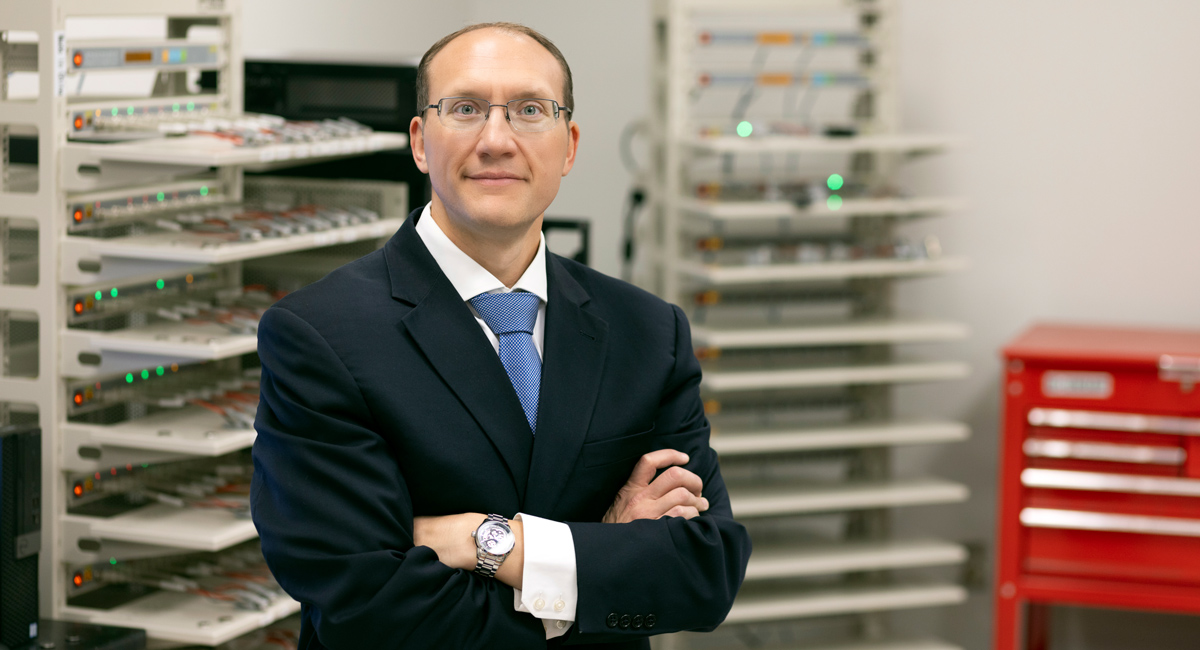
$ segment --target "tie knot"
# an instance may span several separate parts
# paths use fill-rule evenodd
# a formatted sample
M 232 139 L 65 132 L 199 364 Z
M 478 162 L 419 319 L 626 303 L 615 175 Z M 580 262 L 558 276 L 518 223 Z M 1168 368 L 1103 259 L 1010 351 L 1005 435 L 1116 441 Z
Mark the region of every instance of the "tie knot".
M 496 336 L 519 331 L 532 334 L 537 317 L 540 300 L 537 295 L 526 292 L 513 292 L 509 293 L 480 294 L 470 299 L 470 303 Z

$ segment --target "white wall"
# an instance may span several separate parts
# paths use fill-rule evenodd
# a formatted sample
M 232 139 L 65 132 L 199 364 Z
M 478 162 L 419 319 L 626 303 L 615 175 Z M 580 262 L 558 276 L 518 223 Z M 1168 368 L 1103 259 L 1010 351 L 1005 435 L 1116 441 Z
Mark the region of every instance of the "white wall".
M 994 531 L 999 408 L 999 348 L 1032 321 L 1046 320 L 1200 327 L 1200 205 L 1194 194 L 1200 175 L 1200 91 L 1200 2 L 1165 0 L 1148 3 L 1060 0 L 909 0 L 904 3 L 902 67 L 905 126 L 914 130 L 948 132 L 966 135 L 970 144 L 962 152 L 914 166 L 911 188 L 948 191 L 969 198 L 972 207 L 963 214 L 915 226 L 939 234 L 946 250 L 969 255 L 972 269 L 952 278 L 914 282 L 899 293 L 899 301 L 920 311 L 967 321 L 973 330 L 972 339 L 947 351 L 972 363 L 973 377 L 956 385 L 902 391 L 899 408 L 912 413 L 941 413 L 970 421 L 975 434 L 968 443 L 903 454 L 902 465 L 964 481 L 972 487 L 973 499 L 961 508 L 911 512 L 912 528 L 967 539 L 991 539 Z M 1200 620 L 1176 622 L 1175 646 L 1163 639 L 1146 646 L 1108 635 L 1095 623 L 1125 619 L 1074 614 L 1059 619 L 1055 648 L 1192 647 L 1200 634 Z M 989 600 L 978 597 L 966 610 L 942 614 L 942 623 L 971 648 L 985 648 L 990 626 Z M 1190 645 L 1181 632 L 1190 629 Z
M 965 213 L 914 225 L 915 232 L 937 232 L 948 252 L 970 256 L 972 269 L 954 277 L 912 282 L 898 294 L 913 311 L 969 322 L 974 332 L 970 341 L 931 350 L 935 355 L 969 360 L 975 373 L 956 385 L 902 390 L 898 404 L 901 411 L 960 418 L 973 424 L 974 438 L 965 444 L 902 452 L 898 463 L 904 471 L 927 471 L 966 482 L 974 490 L 971 502 L 961 507 L 916 509 L 898 518 L 915 530 L 989 542 L 993 533 L 998 410 L 997 348 L 1034 320 L 1136 323 L 1200 327 L 1200 130 L 1200 8 L 1194 0 L 1129 1 L 1123 0 L 903 0 L 902 44 L 904 123 L 909 129 L 963 134 L 970 145 L 960 152 L 914 164 L 909 175 L 911 190 L 967 196 L 972 206 Z M 250 0 L 245 9 L 247 51 L 318 50 L 417 56 L 439 37 L 469 22 L 504 19 L 527 23 L 555 40 L 573 66 L 582 139 L 578 162 L 550 213 L 593 219 L 593 266 L 616 275 L 621 210 L 630 178 L 619 162 L 618 137 L 624 125 L 648 113 L 649 0 L 526 0 L 522 2 L 353 0 L 307 6 L 302 13 L 281 0 Z M 984 594 L 963 608 L 912 618 L 973 649 L 988 647 L 991 604 Z M 1059 620 L 1059 648 L 1133 647 L 1089 624 L 1077 612 Z M 1172 627 L 1199 635 L 1196 619 Z M 1171 640 L 1155 638 L 1153 648 L 1169 649 Z

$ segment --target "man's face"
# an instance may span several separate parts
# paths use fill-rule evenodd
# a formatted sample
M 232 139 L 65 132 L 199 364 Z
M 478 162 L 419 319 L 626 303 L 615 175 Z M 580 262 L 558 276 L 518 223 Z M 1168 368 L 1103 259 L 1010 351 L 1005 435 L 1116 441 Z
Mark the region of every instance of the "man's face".
M 552 130 L 533 133 L 516 132 L 504 117 L 504 109 L 495 107 L 480 131 L 458 131 L 441 125 L 435 109 L 427 109 L 409 125 L 413 152 L 417 167 L 430 175 L 435 209 L 440 207 L 455 227 L 470 230 L 480 235 L 524 231 L 541 216 L 556 196 L 561 180 L 573 167 L 579 130 L 563 111 Z M 560 64 L 545 48 L 527 36 L 485 28 L 457 37 L 431 60 L 428 71 L 430 105 L 445 97 L 478 97 L 497 105 L 519 98 L 544 98 L 562 101 L 564 79 Z

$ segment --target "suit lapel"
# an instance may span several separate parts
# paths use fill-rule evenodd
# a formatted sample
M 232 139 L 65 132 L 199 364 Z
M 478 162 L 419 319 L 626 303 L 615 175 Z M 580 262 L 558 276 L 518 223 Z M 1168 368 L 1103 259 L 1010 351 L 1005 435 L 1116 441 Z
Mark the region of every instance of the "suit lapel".
M 605 321 L 581 308 L 591 297 L 567 272 L 555 256 L 547 255 L 548 291 L 542 373 L 539 399 L 537 433 L 533 445 L 533 454 L 523 511 L 536 516 L 550 517 L 561 493 L 565 490 L 585 438 L 598 394 L 606 356 L 608 327 Z
M 421 241 L 413 225 L 420 212 L 414 212 L 384 249 L 384 255 L 388 265 L 393 297 L 414 306 L 402 319 L 403 325 L 434 368 L 482 428 L 507 466 L 520 502 L 524 501 L 526 483 L 530 468 L 532 437 L 518 398 L 498 357 L 468 308 Z

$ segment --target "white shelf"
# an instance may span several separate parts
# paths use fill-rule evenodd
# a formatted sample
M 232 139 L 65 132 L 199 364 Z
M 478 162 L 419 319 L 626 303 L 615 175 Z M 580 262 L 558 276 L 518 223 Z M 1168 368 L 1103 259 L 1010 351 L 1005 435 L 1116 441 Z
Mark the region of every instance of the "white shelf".
M 735 517 L 765 517 L 849 510 L 855 510 L 961 502 L 968 498 L 968 489 L 963 485 L 939 479 L 926 478 L 871 482 L 852 482 L 806 486 L 785 485 L 781 486 L 729 487 L 731 506 Z
M 399 133 L 378 132 L 360 136 L 353 136 L 300 144 L 275 144 L 258 147 L 236 146 L 228 140 L 203 136 L 188 136 L 106 144 L 68 143 L 63 154 L 87 157 L 95 160 L 187 166 L 218 167 L 237 165 L 248 165 L 314 158 L 313 159 L 359 155 L 380 150 L 401 149 L 408 146 L 408 135 Z
M 198 456 L 213 457 L 250 447 L 257 435 L 253 429 L 237 430 L 224 428 L 224 421 L 219 415 L 199 406 L 188 405 L 179 409 L 161 411 L 152 415 L 113 425 L 62 423 L 60 429 L 64 436 L 77 440 L 79 444 L 89 444 L 177 453 Z M 63 449 L 68 455 L 75 450 Z
M 681 273 L 714 286 L 742 285 L 787 282 L 842 280 L 858 278 L 918 276 L 946 273 L 967 268 L 967 259 L 960 257 L 943 257 L 935 259 L 901 260 L 865 260 L 803 264 L 771 264 L 748 266 L 727 266 L 711 265 L 689 260 L 679 261 L 678 266 Z
M 933 540 L 919 541 L 891 541 L 863 542 L 850 541 L 833 544 L 794 546 L 760 546 L 755 548 L 746 571 L 746 581 L 854 572 L 961 564 L 967 559 L 965 547 L 953 543 Z
M 963 423 L 930 421 L 932 422 L 894 422 L 862 423 L 816 428 L 799 428 L 743 431 L 720 429 L 719 434 L 715 429 L 710 441 L 711 447 L 721 456 L 755 455 L 759 454 L 911 444 L 954 442 L 964 440 L 969 436 L 969 428 Z
M 914 155 L 940 152 L 961 144 L 961 139 L 953 136 L 922 134 L 882 134 L 845 137 L 800 136 L 770 135 L 744 138 L 736 136 L 698 137 L 685 138 L 680 141 L 681 145 L 697 153 L 725 154 L 750 153 L 784 153 L 845 154 L 861 152 L 893 153 Z
M 800 326 L 783 325 L 749 328 L 711 328 L 700 326 L 691 327 L 694 346 L 727 349 L 856 344 L 904 343 L 964 339 L 968 334 L 968 327 L 959 323 L 935 321 L 883 320 L 853 320 Z
M 678 199 L 682 208 L 686 212 L 715 221 L 749 221 L 779 219 L 810 219 L 928 214 L 961 210 L 967 205 L 964 200 L 953 198 L 929 197 L 870 199 L 845 199 L 839 210 L 831 210 L 821 203 L 802 208 L 789 201 L 709 201 L 689 197 Z
M 193 232 L 163 232 L 154 234 L 108 239 L 95 239 L 83 237 L 68 237 L 63 247 L 71 253 L 63 255 L 63 264 L 70 268 L 77 266 L 78 258 L 111 257 L 209 264 L 220 264 L 357 241 L 390 236 L 402 225 L 404 218 L 391 218 L 324 231 L 251 241 L 229 241 Z
M 705 371 L 702 380 L 702 387 L 710 391 L 726 392 L 832 386 L 940 381 L 965 378 L 969 373 L 969 365 L 958 362 L 912 362 L 875 365 L 849 366 L 772 370 Z
M 145 327 L 107 332 L 80 330 L 67 330 L 61 333 L 62 349 L 61 365 L 63 374 L 72 377 L 90 377 L 124 372 L 173 363 L 224 359 L 252 352 L 257 349 L 257 334 L 232 334 L 227 328 L 215 323 L 193 324 L 185 322 L 163 321 Z M 94 353 L 101 357 L 98 365 L 84 364 L 79 360 L 80 353 Z
M 67 607 L 62 610 L 63 617 L 73 620 L 97 624 L 145 629 L 149 638 L 177 643 L 210 646 L 219 645 L 298 612 L 301 604 L 287 597 L 279 598 L 264 611 L 249 611 L 237 609 L 230 603 L 218 602 L 195 595 L 161 591 L 109 610 L 98 610 L 76 607 Z
M 966 601 L 967 591 L 960 586 L 948 584 L 901 584 L 879 586 L 843 587 L 820 590 L 806 590 L 793 592 L 781 591 L 758 593 L 749 590 L 738 597 L 725 621 L 727 625 L 854 613 L 899 610 L 957 604 Z
M 197 551 L 219 551 L 245 541 L 257 538 L 257 531 L 251 519 L 239 519 L 225 509 L 180 508 L 163 504 L 153 504 L 113 517 L 105 518 L 64 515 L 64 521 L 83 526 L 88 532 L 88 536 L 103 539 Z

